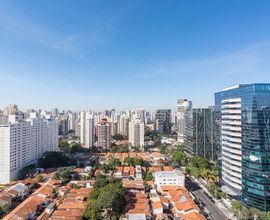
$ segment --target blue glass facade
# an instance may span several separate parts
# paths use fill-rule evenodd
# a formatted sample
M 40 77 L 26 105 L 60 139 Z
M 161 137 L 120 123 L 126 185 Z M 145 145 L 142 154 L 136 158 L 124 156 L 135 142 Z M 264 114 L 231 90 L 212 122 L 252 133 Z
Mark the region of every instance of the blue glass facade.
M 217 135 L 216 143 L 218 147 L 219 155 L 221 159 L 222 144 L 221 131 L 222 105 L 222 101 L 230 99 L 241 98 L 241 148 L 242 156 L 241 160 L 242 178 L 242 185 L 241 194 L 242 202 L 248 207 L 254 207 L 261 210 L 270 210 L 270 84 L 251 84 L 247 85 L 241 85 L 238 87 L 232 88 L 215 94 L 216 127 Z M 221 178 L 225 178 L 222 175 L 221 173 Z M 222 168 L 222 160 L 220 165 Z

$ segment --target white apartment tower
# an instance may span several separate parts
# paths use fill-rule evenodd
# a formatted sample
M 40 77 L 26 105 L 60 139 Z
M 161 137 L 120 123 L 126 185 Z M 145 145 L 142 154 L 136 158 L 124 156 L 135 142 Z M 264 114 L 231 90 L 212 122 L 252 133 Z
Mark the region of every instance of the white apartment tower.
M 86 113 L 87 112 L 84 111 L 80 112 L 80 143 L 82 146 L 85 145 L 85 123 Z
M 144 123 L 142 123 L 140 119 L 136 119 L 129 122 L 129 142 L 131 146 L 136 146 L 143 147 L 144 145 Z
M 68 130 L 75 130 L 75 114 L 71 112 L 68 114 Z
M 129 125 L 129 119 L 127 115 L 125 114 L 123 114 L 120 116 L 119 129 L 120 134 L 127 136 L 128 135 Z
M 192 109 L 192 101 L 190 101 L 186 99 L 180 99 L 178 100 L 177 101 L 177 124 L 178 136 L 178 140 L 180 143 L 184 143 L 185 123 L 185 119 L 186 113 L 187 111 Z
M 0 124 L 0 183 L 8 183 L 13 180 L 17 178 L 19 171 L 24 167 L 36 163 L 43 154 L 48 151 L 58 151 L 58 124 L 56 120 L 52 117 L 48 115 L 40 117 L 35 113 L 31 113 L 29 119 L 24 120 L 21 115 L 9 115 L 8 123 Z
M 94 145 L 94 118 L 92 113 L 88 112 L 86 112 L 85 121 L 85 145 L 83 145 L 87 148 L 92 148 Z

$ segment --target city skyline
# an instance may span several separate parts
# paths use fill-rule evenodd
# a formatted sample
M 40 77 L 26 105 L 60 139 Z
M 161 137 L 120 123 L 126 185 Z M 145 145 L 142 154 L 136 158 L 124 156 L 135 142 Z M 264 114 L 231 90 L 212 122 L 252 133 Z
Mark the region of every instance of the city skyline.
M 267 22 L 270 18 L 268 11 L 270 4 L 267 0 L 254 3 L 250 1 L 240 2 L 230 1 L 218 2 L 172 1 L 169 5 L 159 0 L 154 3 L 140 1 L 132 2 L 110 1 L 106 4 L 102 4 L 97 1 L 83 1 L 79 3 L 70 1 L 60 2 L 50 1 L 37 3 L 33 1 L 23 2 L 15 2 L 1 1 L 0 6 L 0 19 L 1 43 L 0 48 L 1 108 L 13 102 L 23 109 L 31 108 L 38 109 L 49 109 L 53 108 L 77 110 L 90 109 L 101 111 L 112 108 L 123 109 L 143 108 L 151 110 L 166 108 L 176 109 L 175 99 L 186 98 L 193 101 L 195 107 L 206 107 L 214 104 L 214 93 L 220 89 L 241 83 L 262 82 L 270 81 L 268 70 L 269 64 L 270 33 Z

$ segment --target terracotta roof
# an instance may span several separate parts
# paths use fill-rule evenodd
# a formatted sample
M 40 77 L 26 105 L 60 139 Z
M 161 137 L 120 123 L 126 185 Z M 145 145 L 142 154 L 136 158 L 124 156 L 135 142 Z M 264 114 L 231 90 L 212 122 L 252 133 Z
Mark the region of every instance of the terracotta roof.
M 158 171 L 162 171 L 161 167 L 158 166 L 155 166 L 147 168 L 150 170 L 148 171 L 154 172 Z
M 80 209 L 84 210 L 86 208 L 87 204 L 85 203 L 74 203 L 70 204 L 62 204 L 58 206 L 58 210 L 67 210 Z
M 172 166 L 164 166 L 163 169 L 165 171 L 173 171 L 174 170 Z
M 200 213 L 194 212 L 189 212 L 191 213 L 183 214 L 183 220 L 206 220 L 206 218 L 202 215 Z
M 162 196 L 160 196 L 160 201 L 165 204 L 169 204 L 169 200 L 166 198 Z
M 82 211 L 77 209 L 78 210 L 74 209 L 76 210 L 68 210 L 70 211 L 62 210 L 58 210 L 54 212 L 50 218 L 50 220 L 63 219 L 68 220 L 66 219 L 71 220 L 78 220 L 82 219 L 83 213 Z
M 200 210 L 196 204 L 192 201 L 189 201 L 189 200 L 185 202 L 178 202 L 174 204 L 175 208 L 179 211 L 183 211 L 185 212 L 193 209 L 196 210 L 200 211 Z
M 159 209 L 163 208 L 162 203 L 159 201 L 155 201 L 157 202 L 153 202 L 152 205 L 153 209 Z
M 29 215 L 30 214 L 36 211 L 36 210 L 42 203 L 46 201 L 45 199 L 39 196 L 31 196 L 14 209 L 14 210 L 4 217 L 3 220 L 14 220 L 19 218 L 23 219 L 27 219 L 27 218 Z
M 182 190 L 187 191 L 185 187 L 178 186 L 174 186 L 164 185 L 165 186 L 160 186 L 160 189 L 163 191 L 173 191 Z

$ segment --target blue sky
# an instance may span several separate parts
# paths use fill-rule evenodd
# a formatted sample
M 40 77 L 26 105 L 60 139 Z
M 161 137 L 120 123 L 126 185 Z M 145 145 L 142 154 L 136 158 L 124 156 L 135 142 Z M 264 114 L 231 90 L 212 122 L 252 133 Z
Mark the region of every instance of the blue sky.
M 54 107 L 77 110 L 86 109 L 103 110 L 107 108 L 127 109 L 132 108 L 146 108 L 152 110 L 159 108 L 175 108 L 177 98 L 187 98 L 192 100 L 197 108 L 214 104 L 213 94 L 225 87 L 240 83 L 270 82 L 270 1 L 266 0 L 255 1 L 245 0 L 177 0 L 173 1 L 155 0 L 150 1 L 128 0 L 117 1 L 71 0 L 28 0 L 0 1 L 0 108 L 10 103 L 17 103 L 21 109 L 34 108 L 50 109 Z

